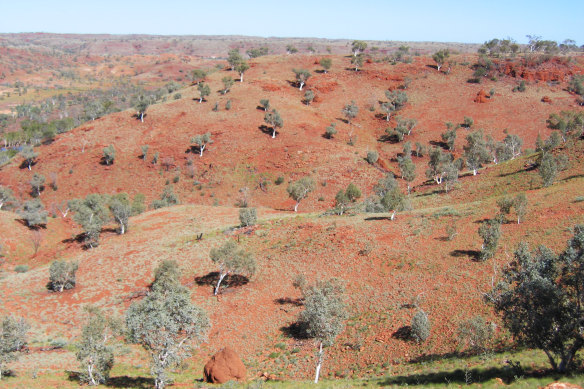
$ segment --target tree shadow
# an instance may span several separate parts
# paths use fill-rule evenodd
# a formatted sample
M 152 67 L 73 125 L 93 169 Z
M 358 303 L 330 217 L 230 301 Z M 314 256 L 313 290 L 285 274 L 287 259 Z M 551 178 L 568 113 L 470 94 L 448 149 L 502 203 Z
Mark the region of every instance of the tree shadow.
M 258 106 L 257 104 L 256 109 L 264 112 L 267 112 L 264 108 L 263 106 L 259 105 Z
M 105 385 L 105 386 L 115 388 L 127 388 L 148 389 L 153 387 L 155 382 L 154 378 L 148 377 L 140 377 L 120 376 L 115 377 L 109 377 Z M 79 372 L 73 371 L 66 371 L 68 381 L 77 382 L 81 383 L 81 376 Z
M 273 132 L 273 128 L 265 125 L 260 125 L 258 128 L 265 134 L 272 136 Z M 276 129 L 276 137 L 279 133 Z
M 433 69 L 438 70 L 438 69 L 437 65 L 435 65 L 427 64 L 426 67 Z
M 347 119 L 341 118 L 334 118 L 337 120 L 342 122 L 346 124 L 349 124 L 349 121 Z
M 294 80 L 295 81 L 286 80 L 287 83 L 291 86 L 299 89 L 300 87 L 300 83 Z
M 584 174 L 578 174 L 576 175 L 572 175 L 561 180 L 562 181 L 568 181 L 573 179 L 582 178 L 584 177 Z
M 441 141 L 435 141 L 433 140 L 429 142 L 430 145 L 442 148 L 443 149 L 448 150 L 448 146 L 445 142 Z
M 29 226 L 26 220 L 24 219 L 15 219 L 16 221 L 17 222 L 28 228 L 30 230 L 38 230 L 43 229 L 44 231 L 47 227 L 45 222 L 45 224 L 40 224 L 32 226 Z
M 387 134 L 388 133 L 381 135 L 378 139 L 379 142 L 385 142 L 393 144 L 399 143 L 400 141 L 398 137 L 395 133 Z
M 411 326 L 402 326 L 391 335 L 392 338 L 401 340 L 405 341 L 409 341 L 413 340 L 412 335 L 412 330 Z
M 390 216 L 371 216 L 373 217 L 368 217 L 363 220 L 367 221 L 374 221 L 389 220 L 391 219 Z
M 283 334 L 290 338 L 294 339 L 299 340 L 309 339 L 310 337 L 307 332 L 307 327 L 306 323 L 302 322 L 294 322 L 287 326 L 284 326 L 280 328 Z
M 225 277 L 221 283 L 222 287 L 230 287 L 230 288 L 243 286 L 249 283 L 249 278 L 243 275 L 235 274 L 230 274 Z M 219 272 L 211 272 L 206 275 L 194 278 L 195 283 L 200 286 L 210 286 L 215 287 L 219 279 Z
M 275 299 L 274 302 L 280 305 L 284 305 L 288 304 L 296 306 L 303 306 L 304 302 L 302 298 L 296 298 L 296 299 L 288 297 L 283 297 L 281 298 Z
M 463 257 L 467 257 L 474 261 L 478 261 L 479 259 L 480 251 L 474 250 L 454 250 L 450 252 L 450 255 L 457 258 Z

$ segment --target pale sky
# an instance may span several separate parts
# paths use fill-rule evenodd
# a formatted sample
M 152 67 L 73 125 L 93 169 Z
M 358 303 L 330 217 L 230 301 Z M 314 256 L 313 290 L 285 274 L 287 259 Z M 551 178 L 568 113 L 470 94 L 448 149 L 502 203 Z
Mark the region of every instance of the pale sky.
M 2 12 L 0 33 L 30 32 L 178 35 L 242 35 L 268 37 L 306 37 L 375 40 L 426 41 L 480 43 L 493 38 L 512 38 L 521 43 L 526 43 L 528 34 L 560 42 L 567 38 L 575 40 L 579 46 L 584 44 L 584 0 L 531 1 L 497 0 L 478 1 L 430 0 L 407 1 L 381 0 L 311 0 L 280 1 L 274 0 L 191 0 L 96 0 L 92 1 L 74 0 L 0 0 Z

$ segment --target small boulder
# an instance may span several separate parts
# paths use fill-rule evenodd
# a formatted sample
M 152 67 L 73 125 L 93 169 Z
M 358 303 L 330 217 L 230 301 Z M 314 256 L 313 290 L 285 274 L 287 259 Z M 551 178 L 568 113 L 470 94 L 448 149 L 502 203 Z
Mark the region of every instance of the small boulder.
M 542 102 L 546 103 L 550 103 L 550 104 L 552 103 L 552 99 L 548 96 L 543 96 L 541 100 Z
M 246 368 L 238 355 L 231 348 L 227 347 L 218 352 L 208 361 L 204 367 L 204 381 L 210 383 L 225 383 L 232 380 L 245 380 L 246 376 Z

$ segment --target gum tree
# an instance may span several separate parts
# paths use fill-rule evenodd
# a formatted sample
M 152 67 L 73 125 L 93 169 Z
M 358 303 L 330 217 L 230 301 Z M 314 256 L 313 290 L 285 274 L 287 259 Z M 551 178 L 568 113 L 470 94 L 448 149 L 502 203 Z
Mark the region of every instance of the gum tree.
M 311 76 L 311 74 L 308 70 L 304 69 L 292 69 L 295 74 L 296 80 L 299 85 L 299 90 L 302 90 L 303 87 L 307 81 Z
M 283 127 L 283 120 L 280 115 L 276 109 L 272 109 L 271 113 L 267 111 L 264 117 L 264 121 L 271 127 L 272 131 L 272 138 L 275 138 L 276 136 L 277 129 Z
M 256 263 L 252 254 L 242 249 L 238 248 L 237 244 L 232 240 L 228 240 L 220 248 L 213 248 L 210 252 L 210 258 L 215 264 L 219 266 L 219 278 L 214 291 L 214 295 L 218 295 L 221 284 L 224 278 L 228 275 L 234 273 L 242 273 L 252 277 L 256 270 Z
M 197 135 L 191 138 L 191 143 L 195 143 L 197 146 L 199 150 L 200 157 L 201 157 L 203 156 L 203 152 L 208 144 L 212 143 L 214 141 L 212 141 L 210 132 L 206 132 L 208 133 Z
M 306 324 L 306 333 L 317 341 L 319 349 L 314 382 L 318 383 L 324 355 L 324 348 L 333 345 L 336 338 L 344 329 L 344 322 L 347 317 L 347 307 L 345 301 L 344 288 L 338 279 L 332 279 L 325 282 L 319 282 L 314 285 L 303 290 L 304 300 L 304 311 L 302 311 L 299 318 L 301 322 Z
M 126 318 L 127 338 L 129 342 L 140 344 L 151 356 L 151 374 L 155 377 L 155 389 L 163 389 L 170 381 L 167 371 L 189 357 L 193 343 L 204 341 L 210 326 L 209 319 L 206 312 L 192 303 L 189 290 L 180 284 L 178 265 L 173 261 L 164 261 L 155 271 L 155 279 L 150 290 L 145 298 L 132 304 L 127 311 Z
M 301 201 L 307 197 L 309 193 L 315 189 L 315 182 L 313 178 L 309 177 L 303 177 L 297 181 L 292 183 L 288 186 L 287 191 L 289 195 L 296 203 L 294 208 L 294 212 L 297 212 L 298 207 Z

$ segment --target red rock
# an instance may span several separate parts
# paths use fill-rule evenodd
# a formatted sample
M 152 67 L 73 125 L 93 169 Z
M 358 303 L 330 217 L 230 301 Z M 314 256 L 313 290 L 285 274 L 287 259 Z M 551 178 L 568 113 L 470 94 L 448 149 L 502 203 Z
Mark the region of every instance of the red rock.
M 474 100 L 474 102 L 481 103 L 486 103 L 488 100 L 488 96 L 486 92 L 482 89 L 478 92 L 478 93 Z
M 546 103 L 550 103 L 550 104 L 552 103 L 552 99 L 548 96 L 543 96 L 541 100 L 542 102 Z
M 214 355 L 207 363 L 204 368 L 204 380 L 209 383 L 224 383 L 233 380 L 245 380 L 246 376 L 246 368 L 238 355 L 231 348 L 226 347 Z

